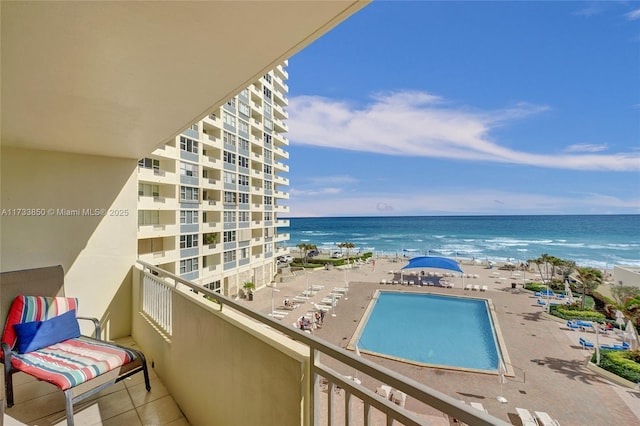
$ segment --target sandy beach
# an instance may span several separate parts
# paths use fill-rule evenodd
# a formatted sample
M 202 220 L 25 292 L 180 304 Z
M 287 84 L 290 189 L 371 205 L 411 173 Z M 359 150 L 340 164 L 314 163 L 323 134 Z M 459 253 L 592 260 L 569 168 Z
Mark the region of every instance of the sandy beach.
M 577 341 L 581 335 L 593 341 L 594 333 L 570 330 L 563 321 L 548 316 L 538 304 L 532 293 L 523 289 L 523 284 L 534 272 L 498 270 L 499 264 L 490 269 L 483 265 L 461 264 L 466 278 L 457 275 L 445 278 L 453 284 L 452 288 L 382 284 L 382 280 L 389 281 L 401 277 L 397 274 L 409 259 L 377 258 L 374 263 L 368 263 L 359 267 L 307 270 L 275 278 L 277 292 L 268 287 L 257 290 L 253 301 L 243 301 L 258 311 L 270 313 L 273 307 L 279 312 L 284 299 L 292 300 L 312 287 L 320 289 L 307 300 L 299 299 L 299 307 L 287 311 L 281 322 L 294 326 L 297 319 L 309 311 L 336 287 L 348 287 L 348 291 L 325 316 L 323 326 L 312 331 L 315 335 L 343 348 L 347 347 L 374 293 L 378 290 L 389 290 L 458 295 L 490 299 L 495 311 L 495 320 L 502 336 L 512 373 L 501 387 L 496 375 L 421 366 L 380 357 L 365 353 L 362 356 L 446 394 L 466 402 L 480 402 L 492 415 L 517 425 L 521 424 L 515 407 L 547 412 L 562 425 L 636 424 L 640 423 L 640 391 L 619 386 L 586 368 L 591 352 L 581 348 Z M 424 416 L 436 424 L 449 424 L 440 413 L 410 398 L 405 407 Z M 619 336 L 600 336 L 600 344 L 620 343 Z M 362 384 L 373 390 L 380 384 L 362 376 Z M 488 286 L 486 291 L 463 289 L 466 284 Z M 354 371 L 340 371 L 344 366 L 332 366 L 345 375 L 353 375 Z M 499 403 L 496 396 L 504 396 L 508 403 Z

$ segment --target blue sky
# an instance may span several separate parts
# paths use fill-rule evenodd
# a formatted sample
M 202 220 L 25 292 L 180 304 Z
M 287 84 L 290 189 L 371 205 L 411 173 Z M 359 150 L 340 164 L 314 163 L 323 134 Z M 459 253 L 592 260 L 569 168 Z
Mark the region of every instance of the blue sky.
M 329 216 L 539 214 L 640 214 L 640 2 L 373 2 L 289 60 L 289 82 L 290 217 Z

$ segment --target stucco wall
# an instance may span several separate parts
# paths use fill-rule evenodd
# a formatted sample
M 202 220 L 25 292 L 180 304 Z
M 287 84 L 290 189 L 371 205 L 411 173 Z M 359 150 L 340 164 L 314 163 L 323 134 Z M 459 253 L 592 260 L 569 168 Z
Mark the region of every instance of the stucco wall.
M 62 264 L 65 272 L 65 293 L 80 298 L 79 314 L 97 317 L 103 322 L 105 337 L 114 338 L 129 335 L 131 326 L 131 267 L 136 259 L 137 237 L 137 185 L 136 160 L 3 147 L 0 161 L 1 209 L 0 226 L 0 271 L 9 271 Z M 28 211 L 15 209 L 33 209 Z

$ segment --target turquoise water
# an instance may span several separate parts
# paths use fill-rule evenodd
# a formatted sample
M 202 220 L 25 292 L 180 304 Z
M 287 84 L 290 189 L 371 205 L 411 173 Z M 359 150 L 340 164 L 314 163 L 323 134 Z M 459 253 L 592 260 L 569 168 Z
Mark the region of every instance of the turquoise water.
M 573 215 L 569 216 L 471 216 L 379 217 L 305 218 L 291 218 L 289 227 L 281 230 L 291 234 L 288 244 L 295 256 L 296 245 L 301 243 L 314 244 L 323 249 L 330 250 L 335 249 L 338 243 L 347 241 L 356 244 L 356 251 L 370 251 L 382 255 L 395 255 L 411 257 L 426 254 L 503 262 L 507 259 L 522 261 L 538 257 L 545 253 L 561 258 L 575 261 L 579 266 L 610 267 L 614 264 L 640 266 L 640 215 Z
M 423 363 L 484 370 L 498 370 L 499 353 L 486 301 L 482 300 L 423 294 L 411 294 L 391 292 L 380 292 L 358 341 L 358 347 L 369 351 Z

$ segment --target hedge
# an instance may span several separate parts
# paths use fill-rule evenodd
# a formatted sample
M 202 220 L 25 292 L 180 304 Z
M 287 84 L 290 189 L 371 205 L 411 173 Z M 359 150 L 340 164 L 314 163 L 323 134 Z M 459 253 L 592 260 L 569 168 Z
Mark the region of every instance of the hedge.
M 576 319 L 581 320 L 603 322 L 606 320 L 606 316 L 598 312 L 587 310 L 589 311 L 584 311 L 575 309 L 571 309 L 567 307 L 555 305 L 550 305 L 550 314 L 559 317 L 563 319 L 570 320 Z
M 600 351 L 600 367 L 608 371 L 634 383 L 640 383 L 640 350 L 630 351 L 620 351 L 604 349 Z M 592 362 L 596 363 L 596 355 L 594 351 L 592 358 Z

